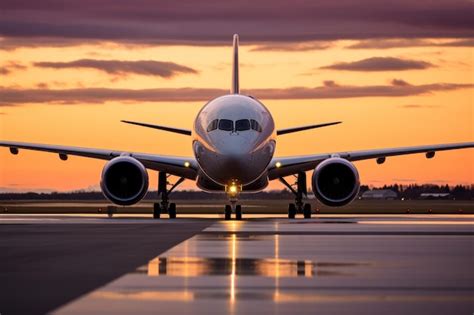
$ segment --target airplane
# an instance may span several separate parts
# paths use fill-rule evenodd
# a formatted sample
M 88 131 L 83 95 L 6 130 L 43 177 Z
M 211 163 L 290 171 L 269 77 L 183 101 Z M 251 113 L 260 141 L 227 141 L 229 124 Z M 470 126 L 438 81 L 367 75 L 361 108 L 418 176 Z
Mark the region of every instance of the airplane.
M 307 197 L 306 171 L 312 171 L 311 183 L 313 192 L 318 201 L 327 206 L 338 207 L 346 205 L 353 201 L 358 194 L 360 185 L 359 174 L 353 162 L 370 159 L 375 159 L 378 164 L 384 163 L 387 157 L 425 152 L 427 158 L 433 158 L 437 151 L 460 149 L 474 147 L 474 142 L 470 142 L 381 149 L 326 153 L 302 156 L 274 157 L 277 138 L 282 135 L 335 125 L 341 121 L 294 127 L 285 129 L 275 129 L 275 122 L 270 112 L 261 101 L 252 96 L 240 93 L 239 82 L 239 37 L 236 33 L 233 37 L 233 61 L 230 93 L 208 101 L 197 114 L 192 130 L 140 122 L 121 120 L 125 123 L 183 135 L 191 137 L 194 157 L 181 157 L 122 151 L 8 141 L 0 141 L 0 146 L 8 147 L 12 154 L 18 154 L 20 149 L 34 150 L 56 153 L 61 160 L 67 160 L 69 155 L 107 160 L 102 172 L 100 186 L 103 193 L 112 203 L 123 206 L 132 205 L 140 201 L 148 191 L 149 182 L 147 170 L 158 171 L 158 195 L 162 200 L 153 204 L 153 218 L 160 218 L 161 213 L 168 213 L 169 218 L 176 218 L 176 204 L 169 202 L 169 194 L 185 180 L 193 180 L 202 191 L 226 193 L 229 201 L 224 208 L 224 218 L 229 221 L 234 213 L 236 220 L 242 220 L 242 207 L 238 202 L 239 194 L 257 192 L 265 189 L 270 181 L 279 180 L 295 195 L 295 202 L 288 205 L 288 218 L 293 219 L 300 213 L 305 218 L 311 218 L 311 204 L 305 201 Z M 175 183 L 169 183 L 167 179 L 171 174 L 179 178 Z M 290 183 L 284 178 L 290 176 L 296 176 L 296 183 Z

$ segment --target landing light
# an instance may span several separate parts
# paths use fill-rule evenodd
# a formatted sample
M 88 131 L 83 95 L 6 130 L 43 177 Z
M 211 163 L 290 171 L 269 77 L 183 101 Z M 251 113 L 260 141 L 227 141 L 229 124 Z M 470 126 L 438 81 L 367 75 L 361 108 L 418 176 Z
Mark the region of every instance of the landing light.
M 190 163 L 186 161 L 184 164 L 184 165 L 187 169 L 190 165 Z
M 236 182 L 231 182 L 230 184 L 225 186 L 225 190 L 229 197 L 234 197 L 238 195 L 242 189 L 242 186 L 240 185 Z
M 282 164 L 280 163 L 282 162 L 278 162 L 274 165 L 278 168 L 280 168 Z

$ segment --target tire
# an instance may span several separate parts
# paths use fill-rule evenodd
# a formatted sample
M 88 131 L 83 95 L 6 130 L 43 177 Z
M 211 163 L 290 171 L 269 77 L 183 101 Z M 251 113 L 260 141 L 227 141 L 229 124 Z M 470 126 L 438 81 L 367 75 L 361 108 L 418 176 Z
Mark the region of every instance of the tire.
M 231 211 L 232 213 L 231 207 L 230 205 L 226 205 L 225 208 L 225 220 L 230 220 L 231 218 Z
M 288 212 L 288 218 L 290 219 L 294 219 L 296 214 L 296 207 L 294 203 L 290 203 L 289 205 Z
M 115 206 L 107 206 L 107 213 L 109 218 L 112 218 L 113 216 L 117 211 L 117 207 Z
M 168 206 L 168 210 L 169 218 L 171 219 L 175 219 L 176 217 L 176 204 L 174 203 L 170 203 L 169 208 Z
M 236 220 L 242 220 L 242 209 L 241 205 L 236 205 L 235 216 Z
M 304 218 L 306 219 L 310 219 L 311 217 L 312 212 L 311 208 L 311 204 L 307 203 L 305 204 L 304 205 L 303 210 Z
M 161 207 L 159 203 L 154 203 L 153 206 L 153 218 L 156 219 L 160 219 L 161 211 Z

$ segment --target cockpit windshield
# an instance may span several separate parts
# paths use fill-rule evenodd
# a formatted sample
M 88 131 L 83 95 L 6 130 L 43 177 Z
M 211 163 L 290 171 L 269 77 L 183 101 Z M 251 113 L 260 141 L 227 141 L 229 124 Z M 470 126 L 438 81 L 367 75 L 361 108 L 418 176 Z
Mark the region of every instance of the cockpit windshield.
M 209 124 L 207 128 L 207 132 L 213 131 L 217 129 L 225 131 L 236 132 L 240 132 L 249 130 L 253 130 L 258 132 L 262 132 L 262 128 L 260 124 L 256 120 L 252 119 L 244 119 L 236 120 L 234 125 L 234 121 L 227 119 L 213 119 Z
M 220 119 L 219 122 L 218 127 L 220 130 L 227 131 L 233 131 L 234 129 L 234 124 L 232 120 L 224 119 Z
M 250 123 L 248 119 L 240 119 L 242 120 L 237 120 L 235 123 L 235 131 L 245 131 L 250 129 Z
M 262 132 L 262 128 L 260 124 L 255 120 L 251 119 L 250 121 L 251 127 L 251 129 L 256 130 L 254 131 Z
M 218 121 L 217 119 L 213 119 L 215 120 L 211 121 L 207 128 L 207 132 L 209 132 L 217 129 L 218 125 Z

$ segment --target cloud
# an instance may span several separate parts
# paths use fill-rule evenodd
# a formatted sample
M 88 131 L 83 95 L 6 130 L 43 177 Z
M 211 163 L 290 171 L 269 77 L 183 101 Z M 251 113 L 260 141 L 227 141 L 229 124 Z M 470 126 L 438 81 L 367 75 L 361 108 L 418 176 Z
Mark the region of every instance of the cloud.
M 397 86 L 407 86 L 411 85 L 407 82 L 401 79 L 394 79 L 391 81 L 392 85 Z
M 92 103 L 101 103 L 112 101 L 126 103 L 159 102 L 175 102 L 204 101 L 228 93 L 228 90 L 218 89 L 196 88 L 169 88 L 147 89 L 119 89 L 97 88 L 57 89 L 23 89 L 0 87 L 0 105 L 7 106 L 19 105 L 29 103 L 73 104 Z M 371 97 L 396 97 L 411 96 L 429 93 L 462 89 L 474 87 L 474 84 L 444 83 L 437 83 L 417 85 L 409 84 L 402 80 L 394 81 L 389 85 L 355 86 L 338 84 L 333 81 L 325 81 L 324 86 L 314 87 L 302 87 L 258 89 L 243 92 L 264 100 L 293 99 L 329 99 Z
M 36 87 L 41 89 L 45 89 L 49 88 L 49 85 L 48 84 L 44 82 L 39 82 L 41 83 L 36 84 Z
M 338 85 L 335 81 L 331 80 L 327 80 L 323 81 L 324 86 L 327 87 L 337 87 Z
M 17 70 L 25 70 L 27 67 L 18 62 L 14 61 L 8 61 L 0 67 L 0 75 L 8 75 Z
M 35 62 L 34 65 L 38 67 L 61 69 L 74 68 L 90 68 L 105 72 L 110 74 L 122 76 L 130 74 L 136 74 L 154 76 L 159 76 L 165 78 L 170 78 L 176 75 L 184 73 L 189 73 L 194 74 L 199 73 L 194 69 L 171 62 L 167 62 L 147 60 L 132 61 L 110 60 L 82 59 L 68 62 Z
M 204 47 L 211 47 L 229 45 L 229 41 L 201 40 L 166 39 L 161 40 L 154 38 L 147 39 L 127 38 L 110 39 L 90 38 L 74 38 L 52 37 L 45 37 L 41 36 L 33 37 L 27 36 L 29 37 L 0 37 L 0 51 L 3 50 L 9 51 L 21 48 L 30 48 L 49 47 L 58 48 L 74 46 L 83 46 L 92 45 L 110 49 L 121 48 L 133 49 L 160 46 L 194 46 L 198 45 Z M 97 55 L 93 52 L 89 54 Z
M 392 38 L 474 38 L 473 2 L 469 0 L 403 0 L 391 1 L 389 5 L 384 1 L 377 0 L 341 1 L 326 0 L 314 1 L 295 0 L 227 1 L 203 0 L 198 4 L 194 1 L 137 0 L 132 2 L 125 0 L 83 0 L 79 2 L 56 0 L 3 0 L 0 4 L 2 15 L 0 22 L 0 36 L 20 41 L 24 45 L 40 45 L 46 39 L 57 45 L 74 44 L 84 44 L 96 41 L 124 42 L 159 45 L 170 44 L 204 45 L 227 44 L 231 41 L 231 35 L 236 32 L 242 34 L 242 42 L 262 44 L 278 42 L 296 42 L 322 40 Z
M 265 51 L 263 52 L 272 51 L 302 51 L 319 50 L 323 50 L 332 47 L 332 42 L 328 41 L 320 41 L 314 42 L 315 41 L 311 42 L 279 43 L 270 43 L 261 45 L 257 45 L 257 46 L 251 49 L 251 51 Z
M 413 70 L 426 69 L 434 66 L 432 64 L 424 61 L 403 59 L 391 57 L 374 57 L 352 62 L 345 62 L 337 63 L 332 65 L 321 67 L 320 69 L 338 70 L 353 71 L 394 71 Z
M 436 108 L 440 106 L 433 105 L 429 105 L 411 104 L 408 104 L 404 105 L 398 106 L 405 109 L 414 109 L 431 108 Z
M 348 46 L 345 48 L 354 49 L 385 49 L 398 48 L 421 47 L 474 47 L 474 39 L 471 38 L 467 39 L 454 40 L 442 41 L 436 41 L 424 39 L 414 38 L 403 38 L 393 39 L 387 38 L 389 39 L 371 39 L 359 41 L 356 43 Z
M 474 39 L 469 39 L 457 40 L 453 41 L 445 42 L 437 44 L 437 46 L 448 47 L 474 47 Z

